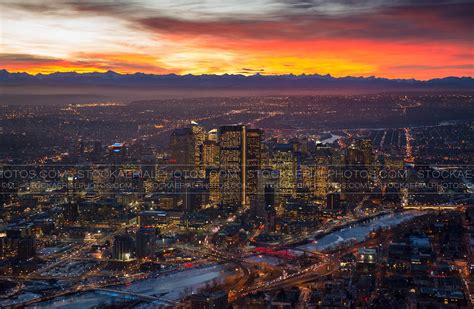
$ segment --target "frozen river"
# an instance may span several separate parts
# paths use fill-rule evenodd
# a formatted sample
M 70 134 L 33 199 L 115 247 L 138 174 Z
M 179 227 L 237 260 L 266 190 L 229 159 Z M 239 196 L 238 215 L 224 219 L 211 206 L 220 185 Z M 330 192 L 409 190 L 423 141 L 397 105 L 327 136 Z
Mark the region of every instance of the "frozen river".
M 215 265 L 207 266 L 207 267 L 191 269 L 157 277 L 138 281 L 124 287 L 109 288 L 119 291 L 124 291 L 144 295 L 161 297 L 167 300 L 178 300 L 185 295 L 196 291 L 215 281 L 220 282 L 227 276 L 234 273 L 225 265 Z M 122 295 L 109 292 L 93 291 L 95 292 L 88 292 L 65 297 L 60 297 L 49 301 L 36 304 L 29 308 L 81 308 L 81 309 L 94 307 L 103 304 L 109 304 L 115 301 L 121 301 L 125 299 Z M 166 304 L 163 302 L 155 301 L 154 305 Z
M 137 294 L 161 297 L 168 300 L 177 300 L 190 293 L 195 292 L 214 281 L 220 282 L 227 276 L 233 274 L 233 270 L 227 265 L 216 265 L 186 270 L 163 275 L 157 278 L 153 278 L 137 281 L 129 285 L 113 288 L 118 291 L 123 291 Z M 364 223 L 360 223 L 335 231 L 320 238 L 316 242 L 297 247 L 297 249 L 312 251 L 322 251 L 330 247 L 352 239 L 358 241 L 362 241 L 368 236 L 371 231 L 398 225 L 424 213 L 410 210 L 409 212 L 382 215 Z M 97 291 L 78 294 L 70 296 L 57 298 L 43 303 L 36 304 L 33 308 L 89 308 L 97 306 L 101 304 L 109 304 L 115 301 L 124 299 L 123 296 L 109 292 L 101 292 Z M 165 304 L 158 301 L 153 305 Z M 253 259 L 258 259 L 260 256 L 254 256 Z
M 342 138 L 343 138 L 343 136 L 337 135 L 331 133 L 331 137 L 328 138 L 321 141 L 321 143 L 326 145 L 327 144 L 331 144 Z
M 422 212 L 410 211 L 407 212 L 391 214 L 387 214 L 373 219 L 369 221 L 335 231 L 320 238 L 316 242 L 297 247 L 298 249 L 310 251 L 322 251 L 331 247 L 347 241 L 354 240 L 358 242 L 362 241 L 368 236 L 370 232 L 381 228 L 385 228 L 397 225 L 424 213 Z

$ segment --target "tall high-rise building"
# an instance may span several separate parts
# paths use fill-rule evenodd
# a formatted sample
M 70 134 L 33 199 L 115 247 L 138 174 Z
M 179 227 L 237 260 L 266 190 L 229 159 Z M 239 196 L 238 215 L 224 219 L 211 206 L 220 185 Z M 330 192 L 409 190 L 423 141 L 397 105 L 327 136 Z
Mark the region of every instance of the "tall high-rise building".
M 242 125 L 236 125 L 234 126 L 222 126 L 219 130 L 220 157 L 221 179 L 221 204 L 227 207 L 238 207 L 245 204 L 246 194 L 246 163 L 246 127 Z
M 327 157 L 321 156 L 315 157 L 315 163 L 314 176 L 315 180 L 314 193 L 316 197 L 320 199 L 324 199 L 328 193 L 329 185 L 329 161 Z
M 250 201 L 256 199 L 258 194 L 258 188 L 259 172 L 262 167 L 262 149 L 263 131 L 259 129 L 246 129 L 246 152 L 245 156 L 246 172 L 245 176 L 247 189 L 246 187 L 245 203 L 250 205 Z
M 21 261 L 26 261 L 34 257 L 35 253 L 35 240 L 34 225 L 30 223 L 23 225 L 11 225 L 6 227 L 6 238 L 5 240 L 9 249 L 16 254 L 17 259 Z
M 35 240 L 33 236 L 27 236 L 29 237 L 24 237 L 19 239 L 17 243 L 18 244 L 17 251 L 17 258 L 21 261 L 26 261 L 34 257 L 35 255 Z
M 336 210 L 340 210 L 341 208 L 341 202 L 340 193 L 338 192 L 331 192 L 333 193 L 328 193 L 326 199 L 326 207 L 327 209 Z
M 300 166 L 300 172 L 301 188 L 306 189 L 307 189 L 309 193 L 313 196 L 315 195 L 316 178 L 315 176 L 316 170 L 316 166 L 312 160 L 305 160 Z
M 347 149 L 346 158 L 346 164 L 350 165 L 369 166 L 373 161 L 372 145 L 370 140 L 364 140 L 357 140 L 352 143 Z
M 208 190 L 202 185 L 190 183 L 190 184 L 185 186 L 184 190 L 183 207 L 185 212 L 193 212 L 197 211 L 203 207 L 203 206 L 209 202 L 209 197 Z
M 209 203 L 212 205 L 217 205 L 220 201 L 221 192 L 220 191 L 220 177 L 219 168 L 217 167 L 210 167 L 206 169 L 206 179 L 208 180 L 209 196 Z
M 190 127 L 175 129 L 171 134 L 169 147 L 172 155 L 172 159 L 176 160 L 176 164 L 178 165 L 178 169 L 189 170 L 195 168 L 201 171 L 201 156 L 202 146 L 206 138 L 206 133 L 203 128 L 193 121 Z
M 6 255 L 7 249 L 7 239 L 6 235 L 0 235 L 0 260 L 4 259 Z
M 279 185 L 279 172 L 269 169 L 262 169 L 258 176 L 258 193 L 255 199 L 250 202 L 256 207 L 256 216 L 262 217 L 264 211 L 275 208 L 279 202 L 278 192 L 279 193 L 278 187 Z
M 113 259 L 119 260 L 122 261 L 127 261 L 131 259 L 133 255 L 134 251 L 134 242 L 132 238 L 127 234 L 122 234 L 124 235 L 119 235 L 115 236 L 113 246 L 113 250 L 112 255 Z
M 136 237 L 136 254 L 138 258 L 145 258 L 152 257 L 155 251 L 156 247 L 156 228 L 147 228 L 143 227 L 137 230 Z
M 296 161 L 293 155 L 292 148 L 292 144 L 279 144 L 274 147 L 273 151 L 273 155 L 271 159 L 271 163 L 272 169 L 279 171 L 279 194 L 284 197 L 290 197 L 295 194 L 296 174 Z
M 75 191 L 75 184 L 76 180 L 74 176 L 73 175 L 69 175 L 68 177 L 67 175 L 67 192 L 66 199 L 67 197 L 67 202 L 63 207 L 63 217 L 65 221 L 70 223 L 77 222 L 79 215 L 79 209 L 76 197 Z
M 192 128 L 180 128 L 174 130 L 171 135 L 169 147 L 171 152 L 172 159 L 176 160 L 176 164 L 178 165 L 178 168 L 189 169 L 193 167 L 195 163 L 195 153 L 194 134 Z
M 77 201 L 73 200 L 63 205 L 63 217 L 66 222 L 71 223 L 77 222 L 77 221 L 79 217 L 79 207 Z
M 257 195 L 258 185 L 258 172 L 262 166 L 262 147 L 263 131 L 259 129 L 249 129 L 242 125 L 237 125 L 233 126 L 224 126 L 220 128 L 219 134 L 221 180 L 221 194 L 222 204 L 228 206 L 245 206 L 249 205 L 251 199 Z
M 345 172 L 343 182 L 343 191 L 346 200 L 352 204 L 352 207 L 362 199 L 362 193 L 370 191 L 371 181 L 371 177 L 373 157 L 371 141 L 369 140 L 356 140 L 346 149 L 345 162 Z
M 201 160 L 202 154 L 202 146 L 204 142 L 206 139 L 207 135 L 204 129 L 196 123 L 192 121 L 191 128 L 193 135 L 194 157 L 194 167 L 202 172 L 203 170 L 201 163 L 202 159 Z
M 220 153 L 218 142 L 213 140 L 208 140 L 204 141 L 201 148 L 203 150 L 201 151 L 202 157 L 201 164 L 203 169 L 205 169 L 211 167 L 215 167 L 219 166 L 219 151 Z
M 119 182 L 120 180 L 118 175 L 120 175 L 119 171 L 122 164 L 125 163 L 127 155 L 127 149 L 124 143 L 115 143 L 109 146 L 108 147 L 108 157 L 111 163 L 110 168 L 110 172 L 111 172 L 110 176 L 110 181 L 114 183 Z
M 258 178 L 258 194 L 250 201 L 253 213 L 257 218 L 261 219 L 265 226 L 266 232 L 273 232 L 275 229 L 276 208 L 279 202 L 278 192 L 279 176 L 278 172 L 270 169 L 264 169 L 260 171 Z

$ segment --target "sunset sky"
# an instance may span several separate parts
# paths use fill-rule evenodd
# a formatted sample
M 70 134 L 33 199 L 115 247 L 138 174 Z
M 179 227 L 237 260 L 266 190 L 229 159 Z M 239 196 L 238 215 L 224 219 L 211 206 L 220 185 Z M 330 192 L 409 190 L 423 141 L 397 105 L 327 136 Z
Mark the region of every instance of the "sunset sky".
M 163 74 L 171 73 L 182 74 L 290 74 L 330 74 L 334 76 L 370 76 L 425 79 L 450 76 L 473 76 L 474 60 L 474 1 L 396 0 L 334 0 L 330 1 L 312 0 L 220 0 L 198 1 L 194 0 L 76 1 L 20 1 L 0 0 L 0 67 L 13 72 L 48 73 L 57 71 L 100 72 L 111 70 L 122 73 L 141 72 Z

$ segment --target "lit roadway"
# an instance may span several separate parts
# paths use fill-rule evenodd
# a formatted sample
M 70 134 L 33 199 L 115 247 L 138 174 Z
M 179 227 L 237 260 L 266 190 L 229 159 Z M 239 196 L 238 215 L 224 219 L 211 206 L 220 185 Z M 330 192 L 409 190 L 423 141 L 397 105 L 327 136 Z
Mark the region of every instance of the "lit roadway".
M 247 283 L 251 273 L 250 269 L 246 266 L 246 262 L 241 259 L 235 257 L 231 255 L 226 254 L 221 251 L 210 246 L 201 247 L 199 250 L 197 249 L 182 245 L 178 247 L 183 250 L 192 252 L 194 254 L 207 255 L 216 259 L 223 262 L 227 262 L 235 264 L 239 268 L 243 271 L 243 277 L 238 280 L 231 288 L 231 290 L 241 290 Z M 203 254 L 203 249 L 207 251 Z
M 56 298 L 73 294 L 80 292 L 95 292 L 93 291 L 113 293 L 131 297 L 139 300 L 148 301 L 159 301 L 164 302 L 170 304 L 175 304 L 175 302 L 171 300 L 163 298 L 147 295 L 138 294 L 131 292 L 116 290 L 107 289 L 106 287 L 111 286 L 115 286 L 119 284 L 123 284 L 122 278 L 110 278 L 112 279 L 108 282 L 102 284 L 94 283 L 86 285 L 77 285 L 67 290 L 57 293 L 50 295 L 44 296 L 39 298 L 35 298 L 26 302 L 19 304 L 12 305 L 12 307 L 24 308 L 24 307 Z
M 72 259 L 78 255 L 86 248 L 90 248 L 90 244 L 82 244 L 78 247 L 80 248 L 76 248 L 72 249 L 75 251 L 68 253 L 66 253 L 63 257 L 56 261 L 50 264 L 49 264 L 42 268 L 33 272 L 27 276 L 25 277 L 31 279 L 32 279 L 36 277 L 41 277 L 44 279 L 41 275 L 43 273 L 54 268 L 59 265 L 67 261 Z
M 334 272 L 338 269 L 339 263 L 339 258 L 329 255 L 321 254 L 322 262 L 303 269 L 295 273 L 291 274 L 284 274 L 278 278 L 271 281 L 264 282 L 260 282 L 249 287 L 241 289 L 239 292 L 241 295 L 245 295 L 260 291 L 274 290 L 275 289 L 286 286 L 293 286 L 305 282 L 314 280 L 328 275 Z
M 101 283 L 94 283 L 87 285 L 77 285 L 79 282 L 96 274 L 96 270 L 92 272 L 89 272 L 75 278 L 67 278 L 68 281 L 77 283 L 71 287 L 64 291 L 43 297 L 33 299 L 25 303 L 22 303 L 21 306 L 35 303 L 81 291 L 85 291 L 94 290 L 106 286 L 122 283 L 123 278 L 112 277 Z M 31 280 L 38 279 L 42 280 L 54 278 L 59 278 L 56 276 L 48 276 L 43 274 L 43 273 L 71 260 L 77 260 L 81 253 L 90 249 L 92 243 L 81 243 L 68 252 L 64 254 L 58 260 L 39 269 L 25 276 L 17 276 L 12 279 L 19 280 Z M 114 236 L 122 233 L 125 228 L 125 226 L 116 231 L 103 237 L 102 240 L 112 240 Z M 102 260 L 97 260 L 95 261 L 99 262 Z
M 375 238 L 344 249 L 339 249 L 332 255 L 318 252 L 308 252 L 319 257 L 320 262 L 309 267 L 300 270 L 294 273 L 288 274 L 284 271 L 282 276 L 276 279 L 268 281 L 262 281 L 250 284 L 251 270 L 248 266 L 250 262 L 244 261 L 244 257 L 238 257 L 208 245 L 195 248 L 188 245 L 179 245 L 180 248 L 191 252 L 197 256 L 209 256 L 226 263 L 232 263 L 242 270 L 243 276 L 236 281 L 230 288 L 237 295 L 245 295 L 259 291 L 265 291 L 287 286 L 301 285 L 307 282 L 313 281 L 328 275 L 338 270 L 339 266 L 340 257 L 350 252 L 354 252 L 359 247 L 378 244 L 379 240 Z M 31 301 L 33 303 L 47 299 L 80 291 L 96 290 L 112 284 L 118 284 L 123 283 L 124 278 L 119 276 L 106 279 L 101 282 L 73 286 L 66 291 Z M 78 254 L 85 249 L 89 247 L 85 244 L 67 254 L 60 260 L 34 273 L 38 274 L 63 262 L 70 259 L 75 259 Z M 120 230 L 108 235 L 104 238 L 111 238 L 120 232 Z M 79 278 L 81 279 L 87 278 L 89 274 L 84 275 Z M 139 300 L 141 295 L 135 295 Z
M 348 253 L 355 252 L 360 247 L 377 245 L 380 241 L 378 238 L 374 238 L 343 249 L 339 249 L 332 254 L 327 254 L 316 252 L 311 252 L 318 255 L 322 260 L 322 262 L 301 270 L 298 272 L 293 274 L 283 275 L 274 280 L 256 284 L 247 288 L 245 288 L 239 291 L 241 295 L 246 295 L 260 291 L 266 291 L 273 290 L 284 287 L 289 287 L 299 285 L 316 280 L 336 272 L 339 268 L 340 258 Z

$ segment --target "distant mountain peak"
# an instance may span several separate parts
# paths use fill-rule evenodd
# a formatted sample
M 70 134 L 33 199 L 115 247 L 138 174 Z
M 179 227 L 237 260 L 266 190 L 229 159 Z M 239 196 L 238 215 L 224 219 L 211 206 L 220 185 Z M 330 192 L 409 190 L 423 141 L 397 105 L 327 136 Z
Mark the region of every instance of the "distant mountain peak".
M 306 74 L 266 75 L 259 72 L 253 75 L 231 74 L 224 74 L 220 75 L 212 74 L 195 75 L 191 74 L 181 75 L 173 74 L 152 74 L 140 72 L 129 74 L 122 74 L 114 71 L 82 73 L 72 72 L 58 72 L 33 75 L 24 72 L 12 73 L 0 68 L 0 82 L 5 85 L 39 85 L 72 86 L 76 85 L 117 86 L 152 87 L 176 87 L 191 88 L 195 87 L 218 88 L 231 88 L 250 89 L 259 88 L 264 89 L 281 88 L 306 89 L 347 88 L 366 88 L 387 90 L 404 88 L 437 89 L 451 89 L 474 90 L 474 81 L 472 77 L 453 77 L 437 78 L 426 81 L 422 81 L 414 79 L 391 79 L 372 76 L 366 77 L 358 76 L 334 77 L 329 74 L 324 75 L 314 74 Z

